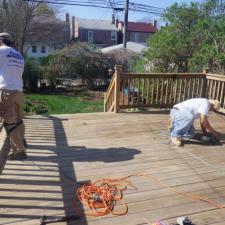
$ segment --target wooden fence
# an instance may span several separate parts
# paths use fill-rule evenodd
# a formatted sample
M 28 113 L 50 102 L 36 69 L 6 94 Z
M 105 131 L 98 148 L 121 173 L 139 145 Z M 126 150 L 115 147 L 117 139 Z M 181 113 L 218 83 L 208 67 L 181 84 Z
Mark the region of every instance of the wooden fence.
M 122 66 L 115 66 L 115 73 L 112 79 L 107 92 L 105 95 L 104 108 L 105 112 L 119 112 L 120 109 L 133 108 L 150 107 L 169 108 L 175 104 L 190 98 L 203 97 L 217 99 L 221 102 L 221 112 L 225 112 L 225 76 L 202 73 L 158 73 L 122 73 Z

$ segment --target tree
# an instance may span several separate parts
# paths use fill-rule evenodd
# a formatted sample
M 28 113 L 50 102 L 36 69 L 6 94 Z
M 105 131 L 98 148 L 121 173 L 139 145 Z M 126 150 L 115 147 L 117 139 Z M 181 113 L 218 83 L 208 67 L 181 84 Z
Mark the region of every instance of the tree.
M 51 57 L 48 63 L 45 67 L 45 73 L 44 71 L 45 76 L 49 81 L 50 84 L 54 87 L 58 78 L 79 78 L 83 80 L 87 84 L 88 88 L 95 88 L 95 80 L 97 79 L 108 80 L 109 76 L 108 71 L 111 67 L 115 65 L 115 64 L 112 58 L 103 55 L 99 52 L 92 49 L 86 44 L 81 43 L 77 43 L 73 45 L 70 45 L 58 52 L 58 53 Z
M 146 56 L 149 61 L 153 61 L 155 66 L 156 70 L 164 72 L 169 71 L 187 72 L 189 67 L 188 68 L 188 63 L 189 59 L 194 53 L 196 49 L 201 41 L 201 35 L 197 34 L 196 31 L 199 21 L 201 17 L 201 12 L 199 8 L 199 4 L 193 2 L 189 7 L 185 4 L 179 5 L 176 3 L 168 9 L 164 15 L 164 19 L 169 22 L 169 26 L 164 27 L 151 38 L 148 42 L 148 51 L 146 52 Z
M 197 67 L 201 66 L 202 67 L 207 66 L 210 71 L 220 73 L 225 73 L 225 42 L 224 44 L 225 36 L 225 1 L 217 0 L 211 0 L 202 5 L 202 9 L 204 13 L 204 20 L 201 21 L 199 32 L 205 36 L 199 47 L 198 51 L 196 51 L 193 57 L 190 61 L 193 67 Z
M 30 91 L 35 91 L 38 87 L 38 80 L 40 80 L 41 71 L 39 66 L 37 62 L 38 61 L 32 60 L 34 59 L 27 58 L 25 61 L 25 65 L 24 69 L 23 78 L 24 88 Z
M 17 49 L 23 54 L 24 52 L 24 44 L 26 40 L 28 33 L 32 33 L 32 28 L 30 25 L 34 17 L 39 15 L 43 15 L 43 13 L 49 15 L 53 14 L 54 12 L 53 10 L 49 5 L 41 3 L 37 3 L 34 1 L 13 0 L 0 0 L 0 15 L 1 19 L 0 24 L 0 31 L 8 32 L 14 35 L 15 43 Z
M 225 72 L 225 45 L 224 41 L 225 37 L 225 0 L 209 0 L 203 3 L 191 3 L 190 5 L 182 4 L 181 5 L 175 4 L 168 8 L 163 16 L 164 20 L 168 22 L 168 26 L 161 28 L 148 42 L 148 49 L 145 54 L 146 59 L 155 66 L 151 67 L 156 71 L 167 72 L 184 72 L 193 71 L 198 72 L 202 71 L 203 67 L 208 66 L 211 71 Z

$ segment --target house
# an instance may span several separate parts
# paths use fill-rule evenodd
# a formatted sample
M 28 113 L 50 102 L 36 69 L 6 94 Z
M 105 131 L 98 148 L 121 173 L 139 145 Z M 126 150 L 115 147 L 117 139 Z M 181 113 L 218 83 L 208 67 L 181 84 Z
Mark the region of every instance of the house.
M 71 27 L 72 33 L 72 39 L 77 40 L 81 42 L 85 42 L 89 44 L 89 45 L 93 45 L 99 48 L 115 45 L 117 44 L 117 35 L 118 31 L 114 23 L 114 21 L 106 20 L 85 19 L 77 18 L 73 17 L 72 20 L 72 29 Z
M 157 32 L 157 22 L 155 19 L 152 25 L 152 23 L 136 22 L 128 22 L 128 26 L 127 31 L 128 32 L 127 37 L 127 41 L 129 41 L 141 43 L 146 43 L 147 39 L 151 37 L 151 35 L 152 35 Z M 117 27 L 120 33 L 123 34 L 124 27 L 124 23 L 120 21 L 118 22 L 116 22 Z M 120 43 L 122 42 L 122 38 L 120 35 Z
M 70 43 L 70 29 L 69 16 L 70 15 L 66 14 L 66 20 L 64 21 L 54 16 L 38 16 L 34 17 L 30 25 L 28 35 L 27 35 L 24 47 L 24 51 L 28 57 L 37 58 L 39 58 L 54 53 L 56 50 L 61 49 L 66 45 Z

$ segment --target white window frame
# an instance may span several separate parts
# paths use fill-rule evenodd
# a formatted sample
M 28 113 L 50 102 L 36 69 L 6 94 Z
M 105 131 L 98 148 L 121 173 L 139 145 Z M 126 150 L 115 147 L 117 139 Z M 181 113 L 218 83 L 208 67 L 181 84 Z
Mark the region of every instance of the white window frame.
M 88 43 L 92 44 L 93 42 L 93 31 L 88 31 Z
M 41 46 L 41 53 L 46 53 L 46 46 Z
M 117 31 L 111 31 L 111 39 L 112 41 L 116 41 L 117 39 Z
M 32 53 L 37 53 L 37 47 L 38 46 L 34 45 L 32 47 Z

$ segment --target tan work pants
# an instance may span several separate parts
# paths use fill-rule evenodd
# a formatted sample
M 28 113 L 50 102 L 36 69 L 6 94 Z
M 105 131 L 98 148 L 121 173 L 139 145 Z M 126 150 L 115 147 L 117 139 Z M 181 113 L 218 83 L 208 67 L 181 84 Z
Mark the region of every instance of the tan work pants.
M 25 128 L 22 120 L 23 120 L 24 115 L 23 114 L 24 94 L 20 91 L 2 90 L 0 90 L 0 116 L 2 117 L 7 134 L 8 134 L 13 152 L 20 152 L 25 150 L 23 141 Z

